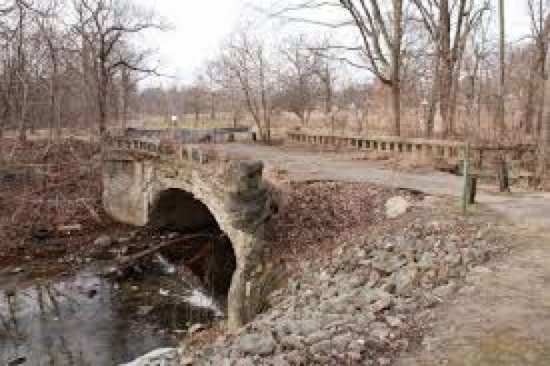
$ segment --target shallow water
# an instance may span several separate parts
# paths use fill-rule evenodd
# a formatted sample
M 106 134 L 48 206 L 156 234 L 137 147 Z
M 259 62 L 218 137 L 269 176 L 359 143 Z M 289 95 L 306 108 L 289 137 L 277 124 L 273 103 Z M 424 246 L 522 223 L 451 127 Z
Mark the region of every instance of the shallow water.
M 159 277 L 147 282 L 115 283 L 90 273 L 81 273 L 74 277 L 58 281 L 37 284 L 24 288 L 0 291 L 0 365 L 20 364 L 29 365 L 50 365 L 54 366 L 76 365 L 111 366 L 132 360 L 156 348 L 176 346 L 176 334 L 184 334 L 189 326 L 195 323 L 204 323 L 222 314 L 221 308 L 210 298 L 200 291 L 186 289 L 178 279 Z

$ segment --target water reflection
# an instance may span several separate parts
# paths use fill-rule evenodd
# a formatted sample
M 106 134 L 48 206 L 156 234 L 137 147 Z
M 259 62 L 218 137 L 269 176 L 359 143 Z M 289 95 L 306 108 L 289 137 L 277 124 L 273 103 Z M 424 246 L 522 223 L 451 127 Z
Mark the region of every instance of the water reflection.
M 28 365 L 47 365 L 110 366 L 129 361 L 159 347 L 171 347 L 177 343 L 173 331 L 182 331 L 195 322 L 205 322 L 212 318 L 214 310 L 205 305 L 209 298 L 205 297 L 198 308 L 181 300 L 193 295 L 193 291 L 181 288 L 176 282 L 162 290 L 164 295 L 159 294 L 159 285 L 164 279 L 156 279 L 151 283 L 127 283 L 115 284 L 87 273 L 82 273 L 72 279 L 54 283 L 40 284 L 23 289 L 7 290 L 0 293 L 0 365 L 7 365 L 25 360 Z

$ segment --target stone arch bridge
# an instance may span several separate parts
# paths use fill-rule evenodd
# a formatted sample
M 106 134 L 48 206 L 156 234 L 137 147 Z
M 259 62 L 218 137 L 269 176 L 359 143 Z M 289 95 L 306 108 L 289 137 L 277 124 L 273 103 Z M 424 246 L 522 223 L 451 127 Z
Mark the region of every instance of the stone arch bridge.
M 106 211 L 116 220 L 137 226 L 145 226 L 153 222 L 183 230 L 198 230 L 215 222 L 231 241 L 236 260 L 236 264 L 227 298 L 228 323 L 230 328 L 236 328 L 250 320 L 254 316 L 255 302 L 259 300 L 253 297 L 254 280 L 262 270 L 262 250 L 264 246 L 264 227 L 271 213 L 270 193 L 263 178 L 263 164 L 258 161 L 243 160 L 221 161 L 212 153 L 207 153 L 200 145 L 171 147 L 155 142 L 134 139 L 109 137 L 102 144 L 103 176 L 103 204 Z

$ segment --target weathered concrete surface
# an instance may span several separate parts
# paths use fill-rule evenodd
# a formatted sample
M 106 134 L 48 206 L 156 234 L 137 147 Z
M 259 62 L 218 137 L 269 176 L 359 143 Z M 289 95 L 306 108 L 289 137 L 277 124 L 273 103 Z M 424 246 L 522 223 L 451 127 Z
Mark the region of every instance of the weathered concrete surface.
M 153 215 L 161 213 L 161 220 L 181 225 L 182 229 L 200 229 L 202 225 L 209 224 L 210 216 L 231 240 L 237 263 L 228 297 L 228 321 L 231 329 L 246 323 L 253 315 L 256 300 L 250 290 L 254 287 L 254 276 L 262 269 L 263 230 L 270 208 L 269 192 L 263 180 L 263 163 L 255 161 L 235 161 L 227 163 L 210 162 L 205 164 L 202 158 L 196 159 L 194 152 L 185 157 L 181 154 L 166 155 L 150 144 L 134 144 L 131 149 L 126 145 L 114 143 L 104 148 L 103 159 L 103 201 L 105 210 L 114 218 L 122 222 L 138 226 L 144 226 L 159 219 Z M 178 191 L 188 199 L 181 201 L 182 206 L 172 204 L 162 197 Z

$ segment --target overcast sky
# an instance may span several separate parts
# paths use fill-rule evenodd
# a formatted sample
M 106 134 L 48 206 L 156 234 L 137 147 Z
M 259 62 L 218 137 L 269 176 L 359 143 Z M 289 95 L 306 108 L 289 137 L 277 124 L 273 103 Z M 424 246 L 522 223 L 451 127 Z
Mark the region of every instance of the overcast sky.
M 251 2 L 246 0 L 202 0 L 198 1 L 184 0 L 141 0 L 144 4 L 152 8 L 172 26 L 172 30 L 149 36 L 147 41 L 160 52 L 156 57 L 160 63 L 163 71 L 168 74 L 177 76 L 179 80 L 173 81 L 178 84 L 191 81 L 197 68 L 207 59 L 215 56 L 219 49 L 220 44 L 237 25 L 246 12 L 250 16 L 251 10 L 246 4 Z M 508 30 L 516 39 L 529 30 L 526 7 L 527 0 L 506 0 Z M 264 5 L 274 0 L 255 0 L 254 3 Z M 165 81 L 165 85 L 169 83 Z

